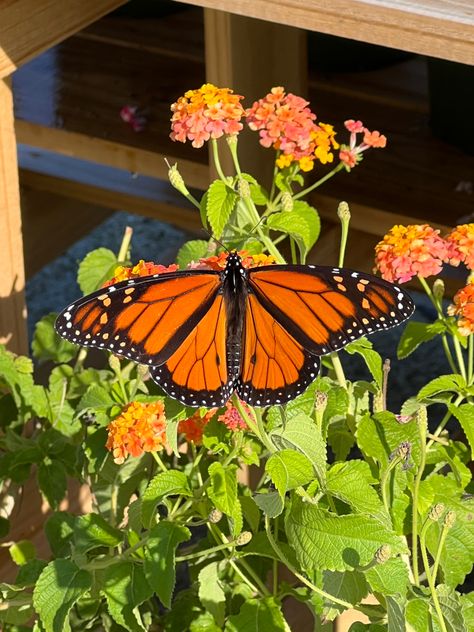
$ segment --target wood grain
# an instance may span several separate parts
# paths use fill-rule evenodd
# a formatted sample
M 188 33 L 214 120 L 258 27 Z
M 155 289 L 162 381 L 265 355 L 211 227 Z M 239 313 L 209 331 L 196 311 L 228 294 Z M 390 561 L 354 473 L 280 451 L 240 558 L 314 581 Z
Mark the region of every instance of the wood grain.
M 120 5 L 125 4 L 125 0 L 9 0 L 0 2 L 0 77 L 8 76 L 22 64 L 96 20 Z
M 0 78 L 0 238 L 0 251 L 2 255 L 2 272 L 0 276 L 0 343 L 7 344 L 8 348 L 17 353 L 27 354 L 28 346 L 26 323 L 26 307 L 24 293 L 25 278 L 24 273 L 20 201 L 19 194 L 17 156 L 14 128 L 13 105 L 10 81 Z
M 467 64 L 474 64 L 474 10 L 471 0 L 258 0 L 181 0 L 186 3 L 306 29 L 455 61 Z

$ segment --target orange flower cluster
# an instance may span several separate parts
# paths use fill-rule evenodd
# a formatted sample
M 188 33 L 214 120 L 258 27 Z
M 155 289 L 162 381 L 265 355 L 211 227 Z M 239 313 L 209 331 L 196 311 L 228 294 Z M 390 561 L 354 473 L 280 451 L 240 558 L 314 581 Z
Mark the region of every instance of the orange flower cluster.
M 349 145 L 342 145 L 339 154 L 339 158 L 344 165 L 348 172 L 361 161 L 363 152 L 370 148 L 385 148 L 387 140 L 386 137 L 376 130 L 372 132 L 363 125 L 362 121 L 350 119 L 344 122 L 346 129 L 351 133 L 350 138 Z M 363 134 L 362 142 L 357 145 L 357 138 L 358 134 Z
M 453 265 L 457 265 L 460 263 L 464 263 L 469 270 L 474 270 L 474 223 L 461 225 L 457 226 L 446 238 L 449 246 L 449 262 Z
M 383 278 L 391 282 L 405 283 L 417 275 L 423 278 L 437 274 L 441 271 L 443 263 L 447 261 L 449 251 L 447 242 L 439 235 L 439 230 L 434 229 L 425 223 L 424 225 L 394 226 L 376 246 L 376 269 L 380 271 Z
M 267 255 L 259 253 L 255 254 L 251 254 L 244 250 L 238 252 L 238 253 L 242 260 L 242 265 L 246 268 L 258 267 L 275 264 L 275 258 L 271 255 Z M 215 255 L 205 258 L 201 258 L 200 263 L 196 266 L 192 266 L 197 268 L 212 269 L 218 271 L 220 271 L 225 268 L 227 262 L 228 252 L 223 251 L 217 255 Z
M 165 430 L 166 426 L 164 406 L 161 400 L 153 403 L 132 402 L 123 409 L 120 415 L 107 426 L 108 438 L 106 445 L 107 449 L 112 451 L 115 463 L 122 464 L 129 455 L 135 457 L 141 456 L 145 452 L 155 451 L 163 448 L 166 440 Z
M 179 267 L 175 264 L 171 264 L 170 266 L 165 266 L 151 262 L 146 262 L 140 259 L 139 263 L 132 267 L 118 266 L 115 270 L 114 277 L 106 282 L 103 287 L 107 287 L 118 282 L 134 278 L 143 277 L 152 275 L 177 271 Z
M 243 97 L 233 94 L 233 90 L 226 88 L 218 88 L 212 84 L 204 84 L 201 88 L 187 91 L 184 96 L 180 97 L 171 107 L 173 114 L 171 120 L 172 131 L 170 135 L 172 140 L 183 142 L 190 140 L 193 146 L 198 148 L 211 138 L 217 139 L 225 134 L 234 135 L 239 133 L 244 126 L 239 122 L 244 114 L 244 110 L 240 102 Z
M 453 300 L 455 304 L 448 306 L 448 314 L 452 316 L 457 316 L 458 318 L 457 324 L 459 332 L 464 336 L 467 336 L 474 333 L 474 283 L 470 283 L 456 293 Z
M 203 415 L 202 416 L 199 410 L 195 412 L 192 416 L 180 422 L 178 426 L 178 432 L 184 434 L 186 441 L 190 442 L 192 441 L 196 445 L 200 445 L 202 442 L 202 437 L 206 426 L 215 414 L 218 409 L 212 409 Z
M 322 164 L 333 161 L 334 156 L 331 150 L 339 148 L 339 144 L 335 141 L 335 133 L 332 126 L 325 123 L 315 124 L 316 116 L 308 107 L 309 102 L 291 93 L 286 94 L 283 87 L 274 87 L 269 94 L 255 103 L 246 112 L 247 122 L 251 130 L 259 131 L 260 143 L 265 147 L 272 147 L 281 153 L 277 160 L 278 167 L 284 168 L 296 161 L 304 172 L 312 169 L 315 160 L 319 160 Z

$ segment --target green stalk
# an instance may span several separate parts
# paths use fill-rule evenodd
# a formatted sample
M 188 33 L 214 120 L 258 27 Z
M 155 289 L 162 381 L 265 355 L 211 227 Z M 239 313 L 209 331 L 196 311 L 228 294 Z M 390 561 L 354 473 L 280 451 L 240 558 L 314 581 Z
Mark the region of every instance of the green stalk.
M 128 225 L 125 229 L 118 255 L 118 261 L 123 262 L 127 259 L 127 255 L 130 247 L 130 244 L 133 233 L 133 228 Z
M 436 430 L 432 434 L 433 438 L 428 442 L 427 447 L 427 451 L 431 448 L 435 440 L 434 438 L 439 436 L 452 416 L 451 412 L 448 410 L 439 424 Z M 455 407 L 459 405 L 463 400 L 464 396 L 459 394 L 456 399 L 454 403 Z
M 457 360 L 459 367 L 459 371 L 464 379 L 467 379 L 466 367 L 465 364 L 460 343 L 456 335 L 452 335 L 453 343 Z
M 347 384 L 344 371 L 339 356 L 337 352 L 333 352 L 329 354 L 331 359 L 335 373 L 336 373 L 337 380 L 340 386 L 347 390 Z
M 421 457 L 414 484 L 412 496 L 413 501 L 412 514 L 412 561 L 414 582 L 416 586 L 420 586 L 418 559 L 418 512 L 419 490 L 420 485 L 426 462 L 426 453 L 427 447 L 425 435 L 422 432 L 420 424 L 417 424 L 420 433 L 421 441 Z
M 212 153 L 215 167 L 218 174 L 221 180 L 227 183 L 227 179 L 224 173 L 223 173 L 220 161 L 217 140 L 212 138 L 211 141 Z
M 328 180 L 344 168 L 342 161 L 338 165 L 327 174 L 317 181 L 305 189 L 294 195 L 293 198 L 295 200 L 302 198 Z
M 436 580 L 438 572 L 442 550 L 443 550 L 448 532 L 450 527 L 443 523 L 443 527 L 440 536 L 437 550 L 432 571 L 433 582 L 436 583 Z
M 275 448 L 269 438 L 264 425 L 261 413 L 255 409 L 251 409 L 255 416 L 256 424 L 244 408 L 240 400 L 236 394 L 233 398 L 234 405 L 247 425 L 251 430 L 260 440 L 271 453 L 275 453 Z
M 442 632 L 447 632 L 447 630 L 443 615 L 436 591 L 435 581 L 431 572 L 426 548 L 425 541 L 426 533 L 428 528 L 432 522 L 427 520 L 420 534 L 420 547 L 427 580 L 439 622 L 440 627 Z
M 159 456 L 156 451 L 151 451 L 151 453 L 154 459 L 158 465 L 160 469 L 164 472 L 168 472 L 168 469 L 163 462 Z
M 474 337 L 471 333 L 468 338 L 468 385 L 471 385 L 474 380 Z

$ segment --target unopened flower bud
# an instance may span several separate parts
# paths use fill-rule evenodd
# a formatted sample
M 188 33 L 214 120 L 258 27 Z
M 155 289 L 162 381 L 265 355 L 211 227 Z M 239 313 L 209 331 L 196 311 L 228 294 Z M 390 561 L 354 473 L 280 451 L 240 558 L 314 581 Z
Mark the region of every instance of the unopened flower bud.
M 445 505 L 442 503 L 438 503 L 433 506 L 430 509 L 428 516 L 429 519 L 435 522 L 439 520 L 443 513 L 445 509 Z
M 420 433 L 423 441 L 426 441 L 428 430 L 428 421 L 427 410 L 426 406 L 421 406 L 418 410 L 416 414 L 416 419 L 420 429 Z
M 382 391 L 381 390 L 377 390 L 377 391 L 373 396 L 373 412 L 375 413 L 384 411 L 384 395 Z
M 351 214 L 350 212 L 348 203 L 344 201 L 342 201 L 338 206 L 337 214 L 339 218 L 342 223 L 347 223 L 349 222 L 351 218 Z
M 222 518 L 223 515 L 221 511 L 216 508 L 215 508 L 210 511 L 208 518 L 208 521 L 213 524 L 217 524 Z
M 444 524 L 447 528 L 451 528 L 455 524 L 456 518 L 456 513 L 453 511 L 448 511 L 445 516 L 444 520 Z
M 444 282 L 441 278 L 437 278 L 434 282 L 433 287 L 433 294 L 436 299 L 440 300 L 443 298 L 445 290 L 445 286 Z
M 145 365 L 141 364 L 140 363 L 137 367 L 137 372 L 138 376 L 141 380 L 145 380 L 149 375 L 149 367 Z
M 249 531 L 244 531 L 236 538 L 235 543 L 238 546 L 243 546 L 249 543 L 253 537 L 251 532 Z
M 180 173 L 179 172 L 176 163 L 169 168 L 168 173 L 169 180 L 172 186 L 185 196 L 189 196 L 189 192 Z
M 242 177 L 238 178 L 237 189 L 239 196 L 243 199 L 247 199 L 251 197 L 249 182 L 245 179 Z
M 382 564 L 389 560 L 391 556 L 392 552 L 390 545 L 386 544 L 383 544 L 376 552 L 374 558 L 377 564 Z
M 315 395 L 315 407 L 316 411 L 323 414 L 326 409 L 328 401 L 328 397 L 327 393 L 321 391 L 317 391 Z
M 281 201 L 282 210 L 285 212 L 289 212 L 293 210 L 294 202 L 292 195 L 288 191 L 284 191 L 282 194 Z
M 392 452 L 390 456 L 390 460 L 397 458 L 403 462 L 403 469 L 407 469 L 408 465 L 408 461 L 411 454 L 411 443 L 407 441 L 401 443 L 397 448 L 397 449 Z
M 120 359 L 115 355 L 111 355 L 109 358 L 109 365 L 112 370 L 116 373 L 119 373 L 121 367 L 120 363 Z

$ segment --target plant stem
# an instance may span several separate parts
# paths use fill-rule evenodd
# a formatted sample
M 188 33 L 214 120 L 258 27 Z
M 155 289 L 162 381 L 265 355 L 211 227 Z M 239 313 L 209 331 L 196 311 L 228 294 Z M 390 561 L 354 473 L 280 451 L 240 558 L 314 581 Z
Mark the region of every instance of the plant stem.
M 347 391 L 347 385 L 344 371 L 339 356 L 337 352 L 331 352 L 330 356 L 333 366 L 339 385 L 343 387 Z
M 119 251 L 118 256 L 118 261 L 123 262 L 127 259 L 127 255 L 129 250 L 131 240 L 133 233 L 133 228 L 129 226 L 126 226 Z
M 426 462 L 426 456 L 427 446 L 424 434 L 421 429 L 421 425 L 417 423 L 421 440 L 421 457 L 414 484 L 412 495 L 413 504 L 412 509 L 412 561 L 414 582 L 417 587 L 420 583 L 419 577 L 418 556 L 418 511 L 419 489 Z
M 456 335 L 453 335 L 453 343 L 457 360 L 459 367 L 459 371 L 464 379 L 467 379 L 467 376 L 465 364 L 460 343 Z
M 448 410 L 439 424 L 436 430 L 432 434 L 433 438 L 427 443 L 427 451 L 431 448 L 435 440 L 441 433 L 452 416 L 451 412 Z M 464 396 L 459 394 L 454 402 L 454 406 L 458 406 L 464 398 Z
M 444 547 L 445 541 L 450 527 L 445 524 L 443 524 L 442 530 L 440 536 L 437 550 L 432 571 L 432 575 L 433 581 L 436 585 L 436 580 L 442 551 Z
M 420 547 L 427 580 L 439 622 L 440 627 L 442 632 L 447 632 L 446 626 L 437 594 L 434 578 L 431 572 L 426 548 L 425 541 L 426 532 L 432 521 L 427 520 L 420 534 Z
M 448 361 L 448 362 L 453 373 L 457 373 L 457 368 L 454 361 L 451 351 L 449 347 L 449 344 L 446 333 L 444 333 L 441 335 L 443 347 Z
M 222 551 L 224 550 L 233 549 L 235 545 L 235 541 L 231 541 L 209 548 L 205 550 L 201 550 L 196 552 L 175 557 L 176 562 L 181 562 L 199 558 L 199 557 L 208 556 L 216 552 Z
M 468 338 L 468 372 L 467 377 L 468 385 L 472 384 L 474 377 L 474 337 L 471 333 Z
M 305 189 L 294 195 L 293 198 L 295 200 L 299 199 L 305 196 L 312 191 L 318 187 L 337 173 L 342 170 L 344 166 L 341 161 L 338 165 L 327 174 L 317 181 Z
M 257 424 L 253 420 L 242 405 L 238 397 L 235 394 L 234 399 L 234 404 L 243 419 L 247 425 L 271 453 L 275 453 L 275 448 L 269 438 L 264 425 L 261 413 L 255 409 L 252 409 L 253 415 L 254 413 Z
M 220 178 L 223 182 L 227 183 L 227 179 L 225 175 L 222 170 L 219 155 L 219 151 L 217 141 L 216 139 L 212 138 L 211 141 L 212 153 L 215 166 L 218 174 Z
M 164 472 L 168 472 L 168 469 L 163 462 L 159 456 L 156 451 L 151 451 L 151 453 L 156 462 L 161 470 Z
M 292 573 L 304 584 L 314 592 L 327 599 L 348 609 L 354 607 L 353 605 L 328 593 L 314 585 L 314 584 L 301 574 L 297 570 L 289 561 L 281 550 L 274 538 L 271 529 L 269 517 L 265 516 L 265 526 L 268 539 L 275 553 L 288 569 Z

